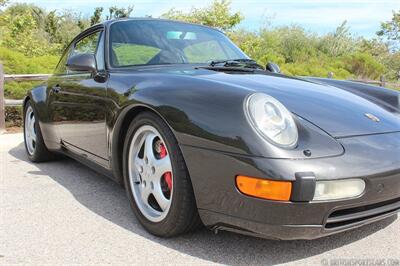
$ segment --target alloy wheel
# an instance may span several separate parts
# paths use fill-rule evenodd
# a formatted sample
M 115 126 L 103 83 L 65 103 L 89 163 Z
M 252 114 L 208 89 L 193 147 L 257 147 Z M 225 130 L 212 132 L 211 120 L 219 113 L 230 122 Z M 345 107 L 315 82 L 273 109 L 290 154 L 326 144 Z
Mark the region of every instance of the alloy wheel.
M 132 139 L 129 150 L 128 168 L 130 185 L 136 204 L 143 215 L 149 220 L 153 222 L 160 222 L 166 217 L 170 209 L 173 195 L 173 174 L 171 160 L 166 144 L 161 135 L 154 127 L 145 124 L 136 131 Z

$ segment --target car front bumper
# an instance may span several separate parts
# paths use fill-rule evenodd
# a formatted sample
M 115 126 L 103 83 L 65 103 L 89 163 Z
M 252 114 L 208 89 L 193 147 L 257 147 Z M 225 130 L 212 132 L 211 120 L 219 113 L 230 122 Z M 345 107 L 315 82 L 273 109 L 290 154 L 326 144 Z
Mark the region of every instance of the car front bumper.
M 188 146 L 181 146 L 191 177 L 197 204 L 202 221 L 208 228 L 234 231 L 251 235 L 277 239 L 313 239 L 341 232 L 395 215 L 400 209 L 400 133 L 382 134 L 339 139 L 346 152 L 343 156 L 301 160 L 279 159 L 272 159 L 223 153 L 218 151 Z M 235 185 L 235 176 L 243 175 L 278 180 L 296 181 L 295 175 L 302 172 L 313 173 L 317 180 L 329 180 L 353 178 L 362 178 L 366 184 L 365 192 L 359 197 L 347 200 L 316 202 L 286 202 L 272 201 L 246 196 L 239 192 Z

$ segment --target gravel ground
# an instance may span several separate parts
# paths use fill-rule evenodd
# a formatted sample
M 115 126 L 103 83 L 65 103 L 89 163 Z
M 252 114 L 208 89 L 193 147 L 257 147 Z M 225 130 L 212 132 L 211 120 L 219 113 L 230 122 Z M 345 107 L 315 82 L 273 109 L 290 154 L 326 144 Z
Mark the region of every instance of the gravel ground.
M 359 265 L 364 262 L 400 266 L 400 221 L 395 217 L 348 232 L 314 241 L 272 241 L 254 238 L 226 232 L 221 232 L 216 235 L 205 229 L 173 239 L 161 239 L 148 234 L 140 225 L 132 214 L 123 188 L 105 177 L 70 159 L 38 164 L 29 163 L 25 154 L 22 133 L 0 135 L 0 264 L 141 264 L 161 265 L 168 264 L 221 264 L 246 265 L 296 264 L 307 265 L 314 264 Z

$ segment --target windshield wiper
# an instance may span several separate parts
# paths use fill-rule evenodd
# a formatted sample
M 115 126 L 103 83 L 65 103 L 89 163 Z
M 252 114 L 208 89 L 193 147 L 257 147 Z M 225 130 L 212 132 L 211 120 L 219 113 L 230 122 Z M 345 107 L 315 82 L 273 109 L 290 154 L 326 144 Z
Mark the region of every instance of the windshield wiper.
M 214 67 L 237 67 L 246 68 L 259 69 L 263 70 L 264 68 L 255 61 L 256 60 L 250 59 L 232 59 L 230 60 L 214 60 L 210 62 L 209 66 Z

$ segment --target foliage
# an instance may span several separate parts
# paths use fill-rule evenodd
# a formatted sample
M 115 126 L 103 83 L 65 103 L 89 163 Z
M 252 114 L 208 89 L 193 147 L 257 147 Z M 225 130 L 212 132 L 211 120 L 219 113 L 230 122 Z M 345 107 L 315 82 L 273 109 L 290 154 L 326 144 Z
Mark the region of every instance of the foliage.
M 384 73 L 385 67 L 374 59 L 372 55 L 365 53 L 357 52 L 348 56 L 344 59 L 346 63 L 346 67 L 349 72 L 353 73 L 356 77 L 361 78 L 379 79 L 380 75 Z
M 52 73 L 60 57 L 49 55 L 39 56 L 31 58 L 26 57 L 24 54 L 17 52 L 11 50 L 0 46 L 0 60 L 4 65 L 4 72 L 8 74 L 35 73 Z M 28 90 L 39 82 L 7 82 L 5 85 L 5 97 L 12 99 L 19 99 L 23 98 Z
M 8 0 L 0 0 L 0 7 L 7 5 L 7 3 L 10 1 Z
M 206 25 L 213 27 L 218 28 L 225 31 L 231 30 L 243 20 L 242 15 L 238 12 L 232 13 L 230 9 L 230 1 L 226 0 L 215 0 L 209 7 L 203 8 L 193 8 L 187 13 L 173 9 L 171 9 L 160 17 L 168 19 L 179 20 L 194 23 Z
M 108 20 L 112 19 L 123 18 L 129 17 L 133 10 L 134 6 L 129 6 L 126 8 L 119 8 L 115 6 L 109 8 L 109 14 L 106 19 Z
M 21 53 L 8 49 L 9 48 L 0 47 L 0 59 L 4 65 L 4 69 L 5 73 L 10 74 L 33 73 L 52 73 L 59 59 L 59 56 L 50 55 L 46 55 L 34 57 L 30 58 Z
M 40 9 L 27 5 L 21 5 L 10 6 L 1 17 L 1 25 L 7 25 L 0 28 L 4 29 L 2 38 L 1 45 L 19 52 L 21 52 L 28 56 L 32 56 L 43 55 L 47 53 L 54 53 L 58 46 L 48 42 L 48 37 L 46 32 L 40 30 L 40 24 L 42 22 L 38 16 L 40 16 Z
M 77 24 L 78 16 L 70 12 L 66 12 L 58 14 L 54 11 L 47 13 L 44 10 L 33 5 L 23 4 L 15 4 L 8 7 L 5 11 L 0 14 L 0 29 L 2 33 L 0 46 L 6 47 L 15 51 L 20 52 L 29 57 L 47 55 L 59 55 L 62 50 L 75 35 L 81 31 Z
M 103 13 L 103 9 L 102 7 L 99 7 L 95 8 L 94 14 L 91 16 L 90 20 L 90 24 L 91 26 L 96 24 L 100 23 L 101 19 L 102 11 Z
M 340 56 L 354 52 L 353 40 L 351 35 L 349 31 L 349 27 L 347 25 L 347 21 L 344 21 L 333 33 L 329 33 L 325 36 L 321 38 L 320 46 L 319 48 L 325 53 L 333 57 Z
M 397 46 L 398 45 L 400 41 L 400 9 L 398 12 L 394 11 L 393 12 L 393 16 L 391 21 L 383 22 L 381 24 L 381 30 L 376 33 L 378 34 L 376 35 L 385 37 L 387 40 L 392 41 L 396 41 Z

